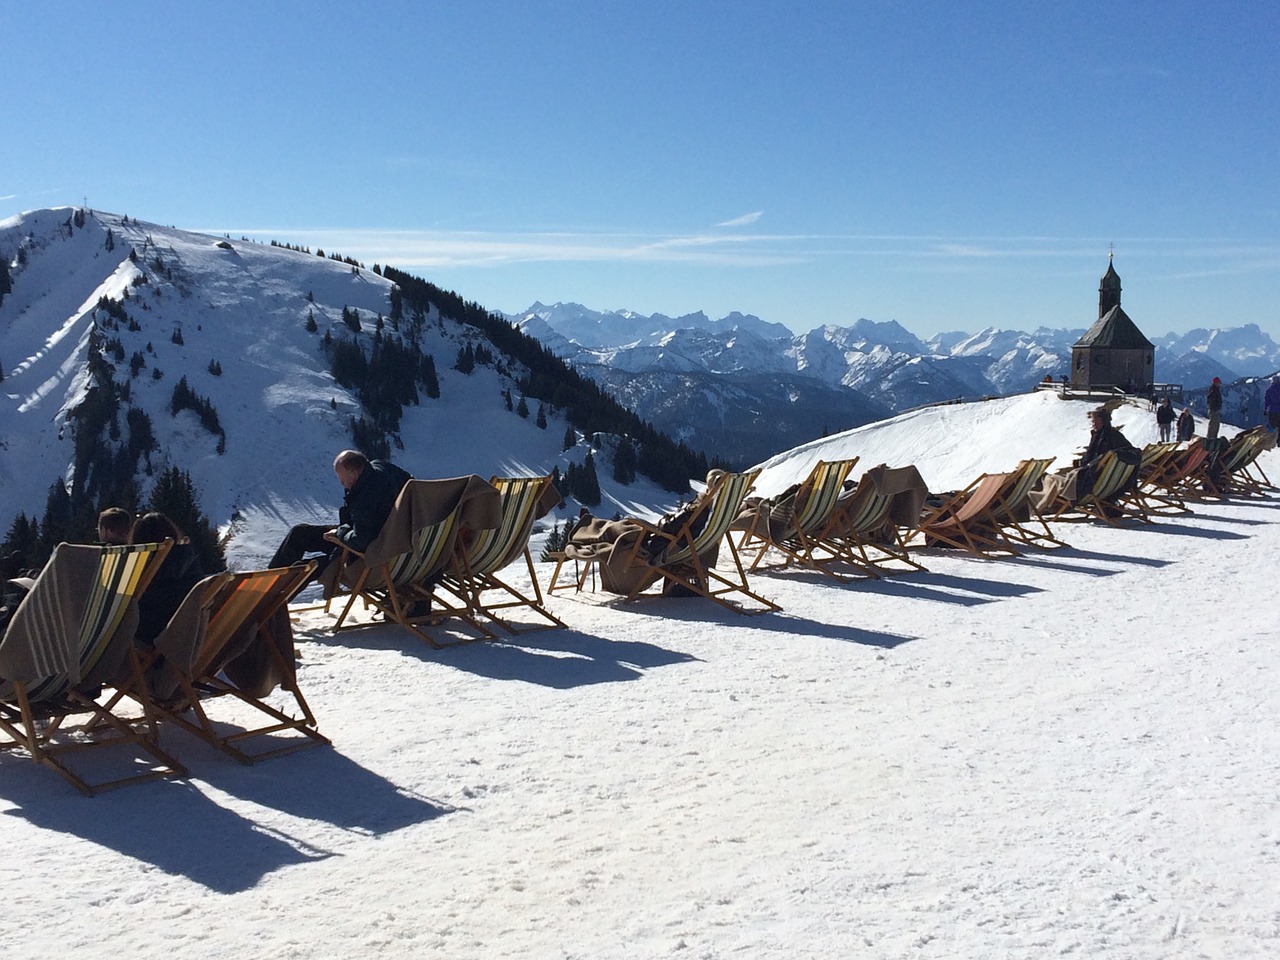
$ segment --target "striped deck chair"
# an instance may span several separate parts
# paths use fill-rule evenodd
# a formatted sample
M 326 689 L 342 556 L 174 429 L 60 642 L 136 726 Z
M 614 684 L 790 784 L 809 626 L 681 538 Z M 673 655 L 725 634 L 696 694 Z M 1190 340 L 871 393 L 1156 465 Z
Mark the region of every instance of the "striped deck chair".
M 1203 456 L 1193 472 L 1189 473 L 1182 488 L 1183 494 L 1186 498 L 1203 501 L 1212 498 L 1221 500 L 1226 499 L 1228 482 L 1223 463 L 1230 442 L 1228 438 L 1220 436 L 1215 438 L 1195 438 L 1188 446 L 1192 448 L 1198 448 L 1203 452 Z
M 164 722 L 172 722 L 245 764 L 308 746 L 331 742 L 317 731 L 316 720 L 298 686 L 291 630 L 285 608 L 289 599 L 310 577 L 317 563 L 313 561 L 289 567 L 209 576 L 195 585 L 154 644 L 159 658 L 148 674 L 147 699 Z M 209 707 L 227 697 L 252 709 L 238 712 L 232 724 L 216 723 L 210 716 Z M 300 716 L 291 716 L 265 699 L 278 687 L 292 698 Z M 249 753 L 240 746 L 252 740 L 269 745 Z M 266 715 L 265 724 L 244 726 L 244 720 Z
M 1028 545 L 1050 547 L 1065 547 L 1069 545 L 1053 534 L 1047 522 L 1031 497 L 1031 493 L 1041 482 L 1055 458 L 1025 459 L 1007 477 L 1006 483 L 991 511 L 1005 537 Z
M 636 521 L 649 535 L 665 542 L 651 560 L 640 555 L 646 538 L 637 539 L 631 562 L 648 563 L 664 580 L 664 589 L 683 589 L 707 598 L 739 613 L 777 611 L 781 609 L 778 604 L 752 591 L 747 580 L 747 574 L 732 538 L 725 535 L 740 512 L 742 503 L 760 471 L 754 470 L 744 473 L 721 473 L 706 491 L 708 501 L 704 510 L 688 518 L 674 534 L 644 521 Z M 734 568 L 723 574 L 707 559 L 723 546 L 727 546 Z M 737 593 L 760 605 L 761 609 L 749 611 L 740 601 L 728 598 Z M 703 514 L 707 517 L 699 530 L 695 530 Z M 627 599 L 634 599 L 641 594 L 637 589 Z
M 1261 431 L 1251 430 L 1241 433 L 1230 443 L 1222 459 L 1222 468 L 1226 478 L 1227 489 L 1231 492 L 1249 497 L 1266 495 L 1264 486 L 1274 489 L 1257 464 L 1257 460 L 1262 451 L 1274 445 L 1272 435 L 1262 427 Z
M 919 484 L 923 495 L 923 482 L 914 468 L 891 468 L 881 465 L 867 471 L 859 481 L 852 494 L 841 502 L 839 509 L 822 535 L 825 543 L 843 554 L 844 559 L 870 576 L 878 578 L 885 573 L 903 572 L 890 564 L 899 563 L 915 570 L 927 569 L 909 555 L 902 528 L 892 514 L 900 485 L 895 478 L 905 475 Z M 912 528 L 917 517 L 902 519 Z
M 1118 456 L 1116 450 L 1109 450 L 1100 457 L 1092 491 L 1073 502 L 1064 500 L 1050 519 L 1082 520 L 1091 518 L 1101 520 L 1111 526 L 1118 526 L 1120 521 L 1127 518 L 1148 523 L 1152 522 L 1139 504 L 1130 495 L 1139 463 L 1137 459 L 1129 461 Z M 1077 513 L 1079 517 L 1063 516 L 1072 512 Z
M 87 796 L 117 786 L 169 776 L 186 776 L 186 770 L 159 746 L 156 716 L 148 709 L 140 720 L 120 717 L 98 701 L 102 685 L 128 690 L 141 689 L 143 677 L 132 643 L 138 617 L 137 601 L 173 545 L 171 540 L 160 543 L 101 547 L 60 543 L 15 613 L 0 641 L 0 711 L 0 749 L 25 749 L 36 763 L 51 767 Z M 113 779 L 90 782 L 67 762 L 66 756 L 97 748 L 127 746 L 134 757 L 126 773 Z M 63 722 L 76 714 L 87 715 L 79 738 L 61 737 Z
M 1178 442 L 1150 443 L 1143 447 L 1138 483 L 1133 493 L 1133 497 L 1146 513 L 1191 513 L 1183 498 L 1175 493 L 1168 483 L 1170 476 L 1176 472 L 1179 464 L 1184 460 L 1183 453 Z
M 383 618 L 401 625 L 436 650 L 462 641 L 442 641 L 424 629 L 458 619 L 478 635 L 464 639 L 494 639 L 495 634 L 482 625 L 465 603 L 452 603 L 435 590 L 455 550 L 457 534 L 464 526 L 476 532 L 498 526 L 500 497 L 496 489 L 477 475 L 445 480 L 411 480 L 404 485 L 381 532 L 363 553 L 343 546 L 335 576 L 348 592 L 347 602 L 333 626 L 333 632 L 367 626 L 381 621 L 346 622 L 357 600 Z M 329 596 L 327 604 L 337 598 L 336 591 Z
M 1202 443 L 1194 440 L 1184 448 L 1176 451 L 1164 463 L 1150 474 L 1145 482 L 1148 489 L 1148 495 L 1167 501 L 1172 506 L 1181 505 L 1182 509 L 1190 513 L 1190 508 L 1186 506 L 1186 499 L 1202 499 L 1195 482 L 1207 456 L 1207 452 Z
M 800 507 L 791 511 L 785 520 L 775 521 L 770 517 L 763 517 L 749 530 L 744 532 L 738 544 L 738 551 L 756 549 L 756 555 L 747 572 L 755 572 L 770 549 L 778 551 L 784 558 L 779 566 L 784 567 L 794 563 L 818 570 L 837 579 L 841 578 L 828 567 L 831 563 L 843 560 L 842 553 L 825 543 L 824 538 L 833 516 L 840 507 L 840 496 L 844 483 L 858 458 L 826 462 L 819 460 L 813 467 L 808 477 L 801 483 L 789 505 L 800 502 Z
M 545 515 L 559 503 L 561 499 L 549 475 L 542 477 L 503 478 L 493 476 L 490 481 L 501 497 L 501 520 L 497 526 L 459 539 L 458 546 L 441 579 L 441 585 L 448 589 L 470 609 L 498 623 L 511 633 L 518 632 L 512 624 L 494 611 L 516 608 L 527 608 L 548 621 L 547 626 L 566 626 L 561 620 L 547 610 L 528 544 L 535 520 Z M 498 572 L 521 557 L 525 560 L 533 596 L 526 595 L 498 576 Z
M 1000 553 L 1019 555 L 1013 543 L 1006 538 L 999 520 L 994 511 L 1009 479 L 1009 473 L 981 475 L 962 490 L 950 496 L 940 505 L 927 512 L 915 530 L 907 536 L 908 542 L 918 536 L 923 539 L 925 546 L 946 545 L 967 551 L 979 557 L 987 557 Z

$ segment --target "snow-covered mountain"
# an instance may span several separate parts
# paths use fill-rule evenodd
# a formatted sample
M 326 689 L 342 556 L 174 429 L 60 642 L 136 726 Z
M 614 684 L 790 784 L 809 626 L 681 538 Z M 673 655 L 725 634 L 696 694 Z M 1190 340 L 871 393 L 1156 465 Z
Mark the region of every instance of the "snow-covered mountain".
M 752 421 L 818 425 L 797 409 L 795 397 L 813 393 L 802 385 L 806 380 L 819 381 L 832 391 L 823 402 L 831 404 L 831 421 L 852 423 L 876 410 L 898 411 L 943 401 L 1015 394 L 1027 390 L 1048 375 L 1056 379 L 1070 369 L 1071 350 L 1085 330 L 1039 327 L 1029 332 L 993 327 L 972 334 L 955 330 L 922 340 L 896 322 L 860 319 L 849 326 L 826 324 L 796 336 L 741 313 L 710 322 L 701 312 L 672 320 L 660 315 L 646 317 L 623 310 L 602 314 L 577 304 L 536 305 L 510 319 L 582 371 L 630 400 L 637 412 L 698 447 L 715 448 L 730 457 L 754 458 L 760 448 L 738 449 L 733 438 L 708 429 L 701 418 L 708 402 L 717 410 L 747 409 Z M 1227 383 L 1280 370 L 1280 347 L 1254 324 L 1227 330 L 1200 330 L 1155 338 L 1157 375 L 1162 383 L 1182 383 L 1192 394 L 1217 376 Z M 857 398 L 851 407 L 840 402 L 846 395 Z M 803 438 L 788 430 L 784 434 L 797 442 Z
M 353 445 L 353 423 L 361 421 L 379 437 L 389 430 L 392 457 L 420 478 L 471 474 L 542 474 L 584 462 L 591 440 L 607 513 L 676 499 L 645 478 L 626 488 L 609 480 L 615 436 L 577 436 L 566 451 L 568 424 L 560 412 L 531 399 L 526 417 L 509 401 L 527 371 L 487 340 L 482 330 L 433 304 L 410 308 L 390 279 L 350 261 L 279 246 L 189 232 L 108 213 L 63 208 L 35 211 L 0 223 L 0 329 L 0 536 L 20 513 L 40 519 L 55 483 L 99 508 L 92 491 L 133 482 L 143 503 L 155 478 L 172 465 L 190 473 L 204 514 L 229 537 L 228 557 L 243 568 L 266 559 L 290 523 L 333 521 L 342 494 L 329 466 L 336 451 Z M 340 364 L 373 364 L 398 352 L 412 362 L 407 376 L 364 385 Z M 374 407 L 380 389 L 408 391 L 407 406 Z M 470 348 L 481 356 L 469 374 L 454 369 L 461 352 Z M 438 399 L 425 387 L 428 358 L 434 369 Z

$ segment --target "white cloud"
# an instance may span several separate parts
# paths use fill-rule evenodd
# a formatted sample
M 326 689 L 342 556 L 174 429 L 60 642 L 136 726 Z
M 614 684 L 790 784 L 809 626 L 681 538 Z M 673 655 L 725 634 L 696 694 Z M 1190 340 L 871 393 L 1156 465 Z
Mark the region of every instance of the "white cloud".
M 719 227 L 736 227 L 749 225 L 755 223 L 763 215 L 763 211 L 754 211 L 726 221 L 716 224 Z

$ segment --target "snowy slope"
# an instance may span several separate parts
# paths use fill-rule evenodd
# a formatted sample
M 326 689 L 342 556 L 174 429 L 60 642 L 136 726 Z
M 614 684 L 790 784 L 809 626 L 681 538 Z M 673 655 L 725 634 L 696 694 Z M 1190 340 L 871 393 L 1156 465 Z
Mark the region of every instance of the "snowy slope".
M 378 318 L 389 316 L 391 283 L 368 269 L 286 248 L 203 235 L 96 211 L 82 227 L 66 227 L 72 208 L 35 212 L 0 223 L 0 253 L 15 263 L 20 245 L 26 264 L 13 267 L 13 291 L 0 306 L 0 358 L 6 377 L 0 385 L 0 523 L 5 530 L 19 512 L 39 518 L 50 486 L 60 477 L 69 482 L 74 456 L 74 432 L 66 411 L 82 397 L 87 341 L 99 297 L 120 299 L 141 330 L 113 329 L 127 358 L 143 350 L 148 365 L 131 382 L 131 403 L 151 415 L 162 454 L 152 459 L 156 473 L 173 463 L 193 474 L 204 513 L 231 535 L 227 553 L 233 565 L 250 566 L 265 561 L 291 523 L 332 521 L 342 494 L 330 468 L 335 452 L 352 444 L 349 419 L 360 412 L 356 397 L 335 382 L 319 344 L 327 330 L 335 338 L 354 336 L 342 319 L 344 307 L 359 311 L 366 345 Z M 422 349 L 435 357 L 442 397 L 406 409 L 395 459 L 419 477 L 504 473 L 544 473 L 585 457 L 586 444 L 562 454 L 566 422 L 552 414 L 545 430 L 507 410 L 501 396 L 513 380 L 483 365 L 467 376 L 452 369 L 460 347 L 479 336 L 475 330 L 440 318 L 433 307 L 422 334 Z M 225 455 L 192 412 L 168 413 L 174 385 L 181 376 L 214 406 L 227 436 Z M 636 503 L 667 505 L 674 499 L 646 481 L 615 490 L 609 483 L 608 449 L 595 451 L 608 513 Z M 116 381 L 128 379 L 128 361 L 117 365 Z M 304 328 L 309 315 L 317 321 L 316 333 Z M 221 376 L 208 371 L 211 360 L 221 364 Z
M 1135 960 L 1264 960 L 1280 950 L 1275 894 L 1280 885 L 1280 679 L 1266 606 L 1241 599 L 1268 595 L 1280 536 L 1276 500 L 1197 506 L 1195 514 L 1136 529 L 1061 525 L 1073 548 L 994 562 L 926 550 L 927 573 L 842 584 L 809 573 L 755 575 L 752 586 L 783 604 L 784 612 L 744 618 L 696 600 L 659 600 L 623 607 L 558 593 L 549 603 L 570 627 L 437 653 L 386 626 L 331 637 L 319 612 L 298 620 L 300 682 L 332 746 L 242 767 L 171 730 L 164 740 L 192 769 L 189 782 L 148 784 L 85 800 L 52 774 L 11 753 L 0 755 L 1 950 L 6 957 L 126 953 L 133 958 L 387 958 L 641 960 L 658 957 L 1042 960 L 1050 955 Z M 1030 395 L 1013 400 L 930 408 L 826 444 L 877 461 L 917 462 L 938 485 L 1081 443 L 1087 430 L 1079 405 Z M 807 470 L 801 451 L 768 467 L 776 485 Z M 1145 412 L 1125 410 L 1118 418 L 1134 441 L 1146 438 Z M 1280 477 L 1280 453 L 1267 452 L 1263 469 Z

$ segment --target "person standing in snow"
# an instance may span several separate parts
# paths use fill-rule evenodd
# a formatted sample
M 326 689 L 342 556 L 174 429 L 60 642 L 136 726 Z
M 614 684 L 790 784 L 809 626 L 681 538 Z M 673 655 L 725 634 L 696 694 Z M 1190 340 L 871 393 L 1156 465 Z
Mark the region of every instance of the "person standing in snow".
M 1280 374 L 1273 377 L 1264 397 L 1264 411 L 1266 415 L 1269 428 L 1272 432 L 1277 432 L 1280 436 Z
M 1169 398 L 1164 396 L 1156 410 L 1156 420 L 1159 432 L 1159 441 L 1163 443 L 1169 442 L 1175 415 Z
M 1177 420 L 1177 438 L 1179 442 L 1189 441 L 1193 438 L 1195 430 L 1195 423 L 1194 418 L 1189 408 L 1184 408 Z
M 1208 421 L 1206 433 L 1207 438 L 1212 439 L 1218 436 L 1222 399 L 1220 378 L 1214 377 L 1206 395 L 1206 402 L 1208 414 Z

